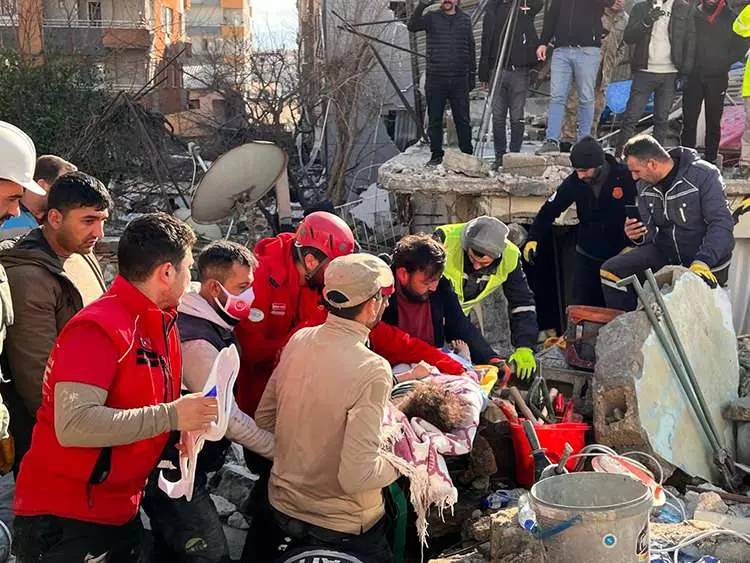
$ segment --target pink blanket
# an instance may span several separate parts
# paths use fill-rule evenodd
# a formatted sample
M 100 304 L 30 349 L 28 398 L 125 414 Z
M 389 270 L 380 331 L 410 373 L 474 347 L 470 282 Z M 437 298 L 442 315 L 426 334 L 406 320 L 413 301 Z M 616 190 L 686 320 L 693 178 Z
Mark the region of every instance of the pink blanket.
M 420 418 L 407 419 L 404 414 L 389 404 L 384 419 L 383 456 L 410 480 L 411 501 L 417 516 L 417 530 L 424 546 L 427 542 L 427 515 L 431 506 L 436 505 L 442 519 L 444 508 L 452 508 L 457 500 L 457 491 L 452 482 L 443 455 L 455 456 L 470 453 L 476 432 L 483 403 L 483 397 L 478 383 L 469 377 L 461 377 L 440 375 L 432 379 L 445 385 L 462 397 L 469 407 L 465 424 L 451 433 L 447 434 Z

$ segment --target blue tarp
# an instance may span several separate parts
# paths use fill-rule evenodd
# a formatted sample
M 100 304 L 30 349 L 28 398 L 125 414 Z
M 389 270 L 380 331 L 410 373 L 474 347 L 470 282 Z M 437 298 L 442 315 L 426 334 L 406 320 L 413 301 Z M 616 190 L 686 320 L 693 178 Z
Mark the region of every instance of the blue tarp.
M 632 84 L 632 80 L 613 82 L 608 85 L 606 96 L 606 109 L 609 110 L 609 113 L 620 114 L 625 112 L 630 94 Z M 653 95 L 652 93 L 646 108 L 646 113 L 651 113 L 653 110 Z

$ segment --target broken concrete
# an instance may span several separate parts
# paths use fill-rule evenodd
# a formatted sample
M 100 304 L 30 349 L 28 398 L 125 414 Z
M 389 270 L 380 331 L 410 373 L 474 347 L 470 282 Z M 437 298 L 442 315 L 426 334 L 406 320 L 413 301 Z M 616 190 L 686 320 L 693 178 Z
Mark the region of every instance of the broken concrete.
M 491 548 L 491 561 L 496 562 L 510 557 L 509 561 L 520 561 L 516 557 L 525 552 L 530 552 L 534 558 L 530 561 L 543 561 L 544 553 L 541 541 L 536 539 L 518 524 L 518 507 L 513 507 L 496 512 L 492 516 L 490 544 Z
M 730 509 L 720 496 L 715 492 L 706 492 L 700 494 L 697 501 L 695 512 L 701 511 L 706 512 L 711 512 L 721 514 L 726 514 Z
M 479 178 L 488 176 L 488 168 L 481 159 L 469 154 L 466 154 L 454 149 L 446 149 L 445 152 L 442 165 L 445 170 L 466 176 Z
M 543 156 L 538 156 L 533 154 L 523 153 L 508 153 L 503 156 L 502 169 L 502 173 L 514 174 L 533 177 L 543 176 L 548 165 L 547 159 Z
M 220 518 L 225 518 L 236 512 L 237 509 L 235 505 L 224 498 L 220 496 L 214 494 L 210 494 L 210 497 L 215 507 Z
M 644 312 L 638 311 L 620 316 L 603 328 L 599 335 L 596 352 L 598 360 L 594 377 L 594 426 L 596 440 L 622 451 L 636 449 L 653 453 L 664 462 L 667 476 L 675 465 L 687 473 L 711 481 L 720 479 L 712 463 L 713 453 L 661 345 L 652 329 Z M 697 377 L 714 423 L 728 448 L 734 449 L 733 426 L 722 418 L 721 413 L 737 396 L 738 368 L 736 345 L 729 297 L 723 289 L 712 290 L 698 277 L 680 268 L 673 271 L 677 274 L 672 289 L 664 298 Z
M 245 466 L 237 464 L 225 464 L 214 478 L 216 483 L 214 493 L 235 505 L 239 510 L 244 511 L 252 489 L 257 479 Z
M 742 397 L 732 402 L 725 410 L 724 415 L 725 419 L 744 422 L 750 422 L 750 397 Z

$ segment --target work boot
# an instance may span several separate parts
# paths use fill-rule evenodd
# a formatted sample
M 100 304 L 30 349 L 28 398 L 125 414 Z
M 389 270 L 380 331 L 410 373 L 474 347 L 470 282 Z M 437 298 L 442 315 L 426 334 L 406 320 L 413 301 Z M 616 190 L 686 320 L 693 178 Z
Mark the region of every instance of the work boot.
M 503 159 L 505 152 L 496 154 L 494 163 L 493 168 L 494 171 L 497 171 L 501 169 L 503 165 Z
M 553 139 L 547 139 L 542 146 L 542 147 L 535 152 L 536 155 L 540 155 L 550 153 L 556 153 L 560 151 L 559 142 Z
M 429 167 L 441 165 L 443 161 L 443 156 L 441 155 L 432 155 L 431 159 L 425 165 Z

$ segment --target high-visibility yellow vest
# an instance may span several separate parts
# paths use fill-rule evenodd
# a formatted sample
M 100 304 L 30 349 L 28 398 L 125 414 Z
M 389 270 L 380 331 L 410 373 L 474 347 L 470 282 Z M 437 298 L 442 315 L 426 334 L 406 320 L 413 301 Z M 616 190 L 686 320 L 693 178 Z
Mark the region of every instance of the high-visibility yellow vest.
M 736 34 L 744 38 L 750 37 L 750 5 L 747 5 L 740 13 L 733 23 L 733 29 Z M 746 63 L 746 64 L 742 88 L 742 97 L 750 97 L 750 57 Z
M 520 255 L 520 251 L 516 245 L 507 239 L 500 263 L 496 269 L 491 275 L 483 291 L 476 298 L 466 301 L 464 299 L 463 283 L 464 277 L 464 251 L 461 241 L 461 235 L 466 223 L 446 225 L 436 228 L 444 234 L 444 244 L 446 251 L 446 264 L 444 275 L 452 284 L 463 310 L 467 314 L 478 303 L 490 295 L 501 286 L 518 266 Z

